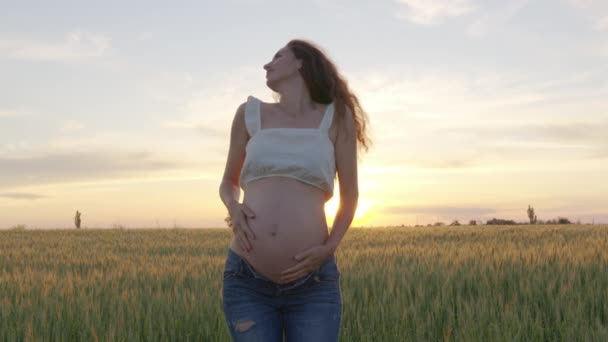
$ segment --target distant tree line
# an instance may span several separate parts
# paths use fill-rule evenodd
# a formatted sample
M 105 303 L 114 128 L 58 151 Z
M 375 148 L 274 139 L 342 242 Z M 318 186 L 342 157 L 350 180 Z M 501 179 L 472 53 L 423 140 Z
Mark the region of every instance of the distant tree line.
M 559 216 L 558 218 L 554 219 L 549 219 L 544 221 L 538 219 L 534 209 L 531 205 L 528 205 L 527 214 L 529 221 L 524 223 L 519 223 L 513 220 L 497 218 L 493 218 L 486 221 L 485 225 L 510 225 L 533 224 L 573 224 L 568 218 Z M 439 226 L 443 226 L 447 225 L 443 222 L 439 221 L 432 224 L 430 223 L 426 225 L 428 227 Z M 453 220 L 448 226 L 461 226 L 462 224 L 457 220 Z M 470 220 L 468 225 L 473 225 L 484 224 L 475 220 Z M 425 225 L 416 225 L 416 227 L 422 227 Z M 580 225 L 580 221 L 576 223 Z

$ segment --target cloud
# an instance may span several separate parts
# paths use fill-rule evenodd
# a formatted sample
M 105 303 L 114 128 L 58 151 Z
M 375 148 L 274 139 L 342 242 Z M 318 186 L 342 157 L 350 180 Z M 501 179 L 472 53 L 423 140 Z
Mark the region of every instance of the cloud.
M 577 160 L 590 159 L 601 159 L 608 156 L 608 139 L 605 138 L 608 131 L 608 120 L 597 120 L 595 121 L 542 122 L 521 122 L 487 125 L 468 126 L 455 128 L 444 128 L 442 133 L 458 137 L 472 136 L 483 144 L 479 148 L 480 152 L 476 159 L 480 161 L 483 156 L 503 155 L 509 155 L 513 158 L 520 158 L 525 159 L 527 155 L 534 158 L 549 159 L 561 155 L 563 159 Z
M 605 140 L 608 129 L 608 121 L 598 120 L 593 121 L 546 122 L 542 121 L 506 122 L 500 123 L 496 122 L 491 125 L 482 124 L 453 127 L 445 127 L 440 130 L 445 134 L 455 134 L 460 135 L 474 133 L 478 136 L 485 137 L 499 136 L 503 139 L 506 135 L 516 141 L 535 142 L 553 142 L 565 144 L 578 143 L 596 143 Z M 470 127 L 470 131 L 465 129 Z
M 19 108 L 10 110 L 9 109 L 5 110 L 0 109 L 0 118 L 18 118 L 31 117 L 37 115 L 37 113 L 36 112 L 29 109 Z
M 136 34 L 135 35 L 135 39 L 140 41 L 144 41 L 153 39 L 155 36 L 155 34 L 153 32 L 149 31 L 143 31 Z
M 472 21 L 467 28 L 467 32 L 469 35 L 478 37 L 487 35 L 499 27 L 503 27 L 522 9 L 528 4 L 530 0 L 521 0 L 517 1 L 509 1 L 502 3 L 500 7 L 493 9 L 485 9 L 481 15 Z
M 370 120 L 388 116 L 400 120 L 403 125 L 418 130 L 448 126 L 460 123 L 467 125 L 481 123 L 493 124 L 497 121 L 514 122 L 542 118 L 550 122 L 578 118 L 580 122 L 588 118 L 608 118 L 605 111 L 608 89 L 604 84 L 604 80 L 608 75 L 608 67 L 594 68 L 547 77 L 526 71 L 521 73 L 501 72 L 474 67 L 457 72 L 438 69 L 421 71 L 405 66 L 390 66 L 377 70 L 356 72 L 352 73 L 351 83 L 360 95 L 364 107 L 370 114 Z M 388 131 L 396 129 L 394 123 L 389 120 L 379 120 L 371 124 Z M 395 132 L 396 137 L 403 136 L 403 132 Z M 581 108 L 586 109 L 581 114 Z
M 519 163 L 530 169 L 534 163 L 557 166 L 561 162 L 591 161 L 608 158 L 608 140 L 604 137 L 608 129 L 608 121 L 588 122 L 529 122 L 483 123 L 439 127 L 435 128 L 433 134 L 426 134 L 432 137 L 433 142 L 423 147 L 407 148 L 410 143 L 405 141 L 394 145 L 402 146 L 399 153 L 391 151 L 382 157 L 378 164 L 405 166 L 410 169 L 417 169 L 466 171 L 468 169 L 515 166 Z
M 266 101 L 270 100 L 263 94 L 271 92 L 264 84 L 263 72 L 260 67 L 250 66 L 233 67 L 229 72 L 208 76 L 204 79 L 204 83 L 199 83 L 195 78 L 188 74 L 168 74 L 162 75 L 162 79 L 171 80 L 171 88 L 165 86 L 166 82 L 151 86 L 148 91 L 153 96 L 162 94 L 164 99 L 175 103 L 175 111 L 169 115 L 170 119 L 161 120 L 159 124 L 160 128 L 166 128 L 184 130 L 189 130 L 203 137 L 210 143 L 226 144 L 229 138 L 232 121 L 239 105 L 246 100 L 250 94 Z M 254 80 L 258 78 L 260 82 L 244 82 L 241 80 Z M 180 93 L 175 93 L 175 89 L 181 89 Z
M 417 24 L 428 26 L 438 24 L 449 18 L 462 16 L 468 14 L 476 9 L 471 0 L 397 0 L 398 3 L 404 5 L 405 9 L 397 14 L 399 18 L 407 20 Z
M 604 30 L 608 30 L 608 15 L 607 15 L 602 18 L 599 19 L 596 24 L 596 29 L 604 31 Z
M 374 70 L 352 73 L 351 82 L 369 116 L 376 149 L 372 149 L 370 156 L 374 164 L 384 166 L 398 166 L 411 170 L 446 172 L 508 168 L 521 169 L 544 168 L 550 165 L 572 166 L 580 161 L 592 161 L 608 157 L 608 140 L 604 137 L 608 127 L 608 117 L 606 110 L 608 88 L 602 86 L 608 74 L 608 68 L 593 68 L 547 77 L 530 73 L 506 73 L 474 67 L 459 72 L 436 70 L 422 72 L 403 66 L 390 66 Z
M 220 129 L 219 127 L 211 126 L 211 125 L 199 122 L 193 122 L 186 120 L 181 121 L 173 120 L 165 121 L 160 123 L 160 127 L 182 129 L 195 131 L 202 136 L 207 138 L 216 139 L 228 139 L 230 132 L 228 126 L 224 127 L 226 129 Z
M 593 21 L 592 28 L 599 31 L 603 31 L 608 30 L 608 2 L 605 0 L 566 0 L 566 3 L 577 9 L 585 12 L 589 18 Z
M 103 149 L 90 150 L 86 151 L 72 152 L 52 152 L 44 155 L 21 157 L 0 157 L 0 189 L 37 185 L 99 180 L 124 177 L 143 177 L 163 171 L 178 169 L 184 164 L 170 158 L 153 157 L 149 151 L 114 151 Z
M 388 206 L 381 209 L 382 212 L 389 214 L 410 214 L 431 215 L 435 215 L 445 217 L 458 217 L 469 216 L 474 217 L 492 214 L 496 214 L 496 210 L 491 208 L 479 207 L 462 207 L 440 206 L 406 206 L 401 205 L 397 206 Z
M 45 195 L 30 193 L 6 192 L 8 193 L 0 193 L 0 197 L 12 199 L 17 199 L 34 200 L 49 197 Z
M 81 122 L 73 120 L 68 120 L 63 122 L 60 128 L 60 131 L 65 133 L 69 133 L 79 131 L 83 129 L 85 125 Z
M 0 36 L 0 57 L 4 57 L 23 60 L 65 62 L 81 61 L 102 56 L 110 50 L 111 44 L 110 38 L 104 34 L 92 33 L 79 30 L 75 30 L 65 34 L 62 40 L 53 42 L 45 41 L 29 37 L 15 36 Z
M 353 8 L 352 3 L 346 0 L 313 0 L 313 3 L 321 10 L 335 14 L 339 15 Z

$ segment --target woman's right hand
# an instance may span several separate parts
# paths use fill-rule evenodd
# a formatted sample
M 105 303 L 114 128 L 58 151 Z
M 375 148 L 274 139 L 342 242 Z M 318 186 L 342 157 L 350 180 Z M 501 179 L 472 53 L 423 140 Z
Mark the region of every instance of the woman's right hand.
M 229 209 L 229 213 L 231 218 L 232 225 L 232 229 L 238 242 L 243 250 L 249 252 L 252 248 L 251 240 L 255 240 L 255 235 L 249 226 L 248 221 L 249 218 L 255 218 L 255 213 L 249 208 L 244 204 L 235 201 Z

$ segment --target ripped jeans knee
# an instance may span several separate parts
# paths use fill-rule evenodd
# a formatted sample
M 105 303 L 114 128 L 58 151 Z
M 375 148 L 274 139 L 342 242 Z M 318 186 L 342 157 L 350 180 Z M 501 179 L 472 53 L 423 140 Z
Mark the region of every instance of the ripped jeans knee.
M 234 322 L 234 327 L 235 331 L 239 332 L 243 332 L 248 330 L 254 326 L 255 324 L 255 322 L 251 320 L 243 320 L 235 323 Z

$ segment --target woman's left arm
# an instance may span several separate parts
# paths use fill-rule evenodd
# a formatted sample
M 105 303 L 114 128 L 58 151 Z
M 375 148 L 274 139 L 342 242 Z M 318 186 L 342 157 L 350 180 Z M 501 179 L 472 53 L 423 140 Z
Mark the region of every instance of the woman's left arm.
M 340 187 L 340 204 L 334 220 L 330 235 L 324 244 L 331 249 L 332 253 L 336 250 L 338 246 L 352 222 L 357 208 L 358 200 L 358 183 L 357 150 L 356 127 L 352 112 L 347 108 L 344 120 L 342 120 L 343 126 L 339 129 L 335 145 L 335 151 L 336 169 L 338 176 Z
M 357 206 L 358 198 L 356 125 L 351 112 L 347 110 L 346 117 L 343 121 L 344 126 L 339 131 L 335 145 L 335 153 L 336 167 L 340 184 L 340 204 L 333 225 L 330 235 L 324 243 L 313 247 L 301 252 L 294 256 L 298 263 L 282 272 L 281 281 L 286 282 L 292 281 L 302 276 L 307 272 L 319 267 L 330 256 L 334 254 L 339 244 L 353 220 Z

